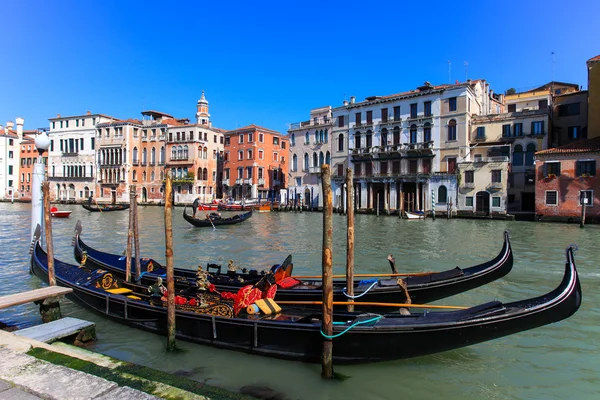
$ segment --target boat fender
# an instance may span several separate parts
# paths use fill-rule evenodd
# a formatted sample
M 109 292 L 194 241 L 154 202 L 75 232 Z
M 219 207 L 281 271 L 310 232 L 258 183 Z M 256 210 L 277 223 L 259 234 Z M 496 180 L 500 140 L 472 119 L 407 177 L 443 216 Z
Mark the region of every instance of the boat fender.
M 256 314 L 260 312 L 258 305 L 254 304 L 250 305 L 249 305 L 246 310 L 248 314 L 252 315 Z

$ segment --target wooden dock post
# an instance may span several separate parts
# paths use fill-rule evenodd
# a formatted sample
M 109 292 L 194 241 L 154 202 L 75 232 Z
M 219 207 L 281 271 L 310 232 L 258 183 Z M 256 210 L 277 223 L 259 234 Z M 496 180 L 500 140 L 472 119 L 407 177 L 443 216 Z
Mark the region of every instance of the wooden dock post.
M 129 195 L 130 197 L 129 218 L 129 222 L 127 239 L 126 254 L 126 281 L 129 282 L 131 281 L 131 269 L 132 249 L 132 245 L 134 225 L 134 220 L 133 214 L 134 210 L 135 192 L 133 186 L 134 185 L 130 185 L 130 191 Z
M 346 269 L 347 292 L 350 296 L 354 296 L 354 287 L 353 289 L 354 281 L 354 217 L 353 192 L 353 170 L 349 168 L 346 171 L 346 194 L 347 204 L 346 208 L 347 218 L 347 246 Z M 350 312 L 354 311 L 354 305 L 349 304 L 346 309 Z M 349 297 L 348 302 L 353 303 L 353 299 Z
M 175 351 L 176 347 L 175 334 L 176 330 L 175 321 L 175 297 L 174 274 L 173 245 L 172 212 L 173 203 L 172 194 L 172 178 L 170 173 L 167 173 L 165 188 L 165 202 L 164 215 L 165 233 L 167 280 L 167 351 Z
M 133 186 L 134 196 L 133 204 L 134 208 L 133 213 L 133 238 L 135 250 L 135 257 L 136 277 L 136 281 L 139 281 L 141 278 L 141 268 L 140 261 L 141 255 L 140 255 L 139 232 L 139 227 L 137 193 L 137 189 L 136 185 L 131 185 Z
M 46 246 L 48 265 L 48 281 L 50 286 L 56 286 L 56 282 L 54 262 L 51 214 L 50 210 L 51 204 L 50 205 L 49 185 L 49 181 L 44 181 L 42 187 L 44 210 L 44 218 L 46 241 Z M 54 321 L 62 318 L 59 301 L 57 297 L 50 297 L 41 301 L 40 306 L 40 312 L 43 323 Z
M 332 351 L 333 343 L 330 337 L 333 333 L 333 284 L 332 271 L 333 213 L 330 166 L 324 163 L 321 167 L 321 176 L 323 192 L 323 235 L 322 258 L 323 293 L 322 316 L 322 332 L 329 337 L 324 338 L 322 350 L 322 377 L 328 379 L 333 379 L 333 370 Z
M 586 215 L 586 209 L 588 200 L 587 197 L 583 197 L 580 202 L 582 209 L 582 213 L 580 225 L 580 228 L 584 228 Z

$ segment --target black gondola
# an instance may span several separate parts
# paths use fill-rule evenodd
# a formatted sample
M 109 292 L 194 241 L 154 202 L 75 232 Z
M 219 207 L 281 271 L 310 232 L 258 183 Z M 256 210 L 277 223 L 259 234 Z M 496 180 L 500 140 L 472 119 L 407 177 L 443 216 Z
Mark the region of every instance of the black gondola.
M 227 225 L 237 224 L 242 222 L 252 217 L 252 208 L 248 213 L 240 214 L 225 218 L 221 217 L 211 217 L 211 219 L 206 219 L 196 218 L 186 213 L 187 207 L 184 207 L 183 214 L 183 218 L 188 222 L 193 225 L 197 227 L 209 227 Z
M 513 257 L 508 230 L 504 235 L 504 243 L 501 251 L 494 259 L 478 265 L 463 269 L 457 267 L 446 271 L 422 276 L 410 276 L 404 278 L 412 302 L 427 303 L 470 290 L 503 277 L 512 269 Z M 406 298 L 404 288 L 398 284 L 398 278 L 374 280 L 355 280 L 354 289 L 354 296 L 364 294 L 359 300 L 373 302 L 404 302 Z M 80 236 L 82 227 L 79 220 L 75 230 L 74 247 L 74 254 L 77 261 L 81 262 L 85 250 L 86 265 L 109 270 L 124 276 L 126 265 L 126 257 L 99 251 L 84 243 Z M 207 269 L 210 273 L 209 281 L 215 285 L 218 291 L 235 292 L 244 285 L 258 281 L 262 277 L 257 273 L 241 273 L 221 272 L 221 265 L 208 264 Z M 297 286 L 285 288 L 279 287 L 278 300 L 301 301 L 316 301 L 322 298 L 321 280 L 303 280 Z M 147 285 L 154 283 L 157 277 L 165 277 L 166 269 L 159 263 L 152 259 L 142 258 L 140 263 L 142 271 L 141 283 Z M 175 268 L 176 285 L 181 288 L 196 284 L 196 271 L 188 269 Z M 334 301 L 346 301 L 345 291 L 346 280 L 334 280 Z
M 567 249 L 565 271 L 562 281 L 556 289 L 545 295 L 525 300 L 508 303 L 493 301 L 459 311 L 427 312 L 415 312 L 409 315 L 393 314 L 365 314 L 342 312 L 333 314 L 334 327 L 333 362 L 338 363 L 362 363 L 392 360 L 418 356 L 450 350 L 486 341 L 560 321 L 574 314 L 581 304 L 582 295 L 571 247 Z M 176 306 L 176 336 L 181 339 L 208 345 L 266 356 L 319 363 L 322 348 L 321 313 L 306 309 L 285 309 L 280 313 L 269 315 L 240 313 L 238 317 L 232 316 L 227 301 L 217 301 L 193 306 L 185 304 Z M 54 266 L 57 284 L 72 288 L 71 299 L 89 309 L 128 325 L 164 335 L 167 330 L 167 310 L 163 302 L 152 302 L 147 295 L 105 270 L 83 268 L 55 260 Z M 32 252 L 31 267 L 34 274 L 44 281 L 48 281 L 47 256 L 37 241 Z
M 92 205 L 84 203 L 81 203 L 82 207 L 87 210 L 91 212 L 102 212 L 119 211 L 128 209 L 131 206 L 128 204 L 100 204 Z

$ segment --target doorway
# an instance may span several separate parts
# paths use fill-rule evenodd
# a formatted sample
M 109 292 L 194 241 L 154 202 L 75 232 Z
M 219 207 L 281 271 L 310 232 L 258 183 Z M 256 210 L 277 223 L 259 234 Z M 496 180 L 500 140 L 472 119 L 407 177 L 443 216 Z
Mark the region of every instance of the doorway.
M 485 191 L 481 191 L 483 192 L 478 192 L 476 195 L 476 213 L 481 214 L 488 216 L 490 215 L 490 194 Z

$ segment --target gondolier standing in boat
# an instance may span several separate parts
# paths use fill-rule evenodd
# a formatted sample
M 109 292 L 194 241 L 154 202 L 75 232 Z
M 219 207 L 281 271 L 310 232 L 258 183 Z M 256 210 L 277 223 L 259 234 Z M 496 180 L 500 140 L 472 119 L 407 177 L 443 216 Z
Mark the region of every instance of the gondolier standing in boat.
M 92 205 L 93 196 L 91 194 L 88 199 L 88 205 L 92 206 L 90 205 Z
M 200 200 L 200 196 L 198 196 L 194 201 L 192 205 L 193 209 L 193 216 L 195 219 L 196 212 L 197 212 Z

